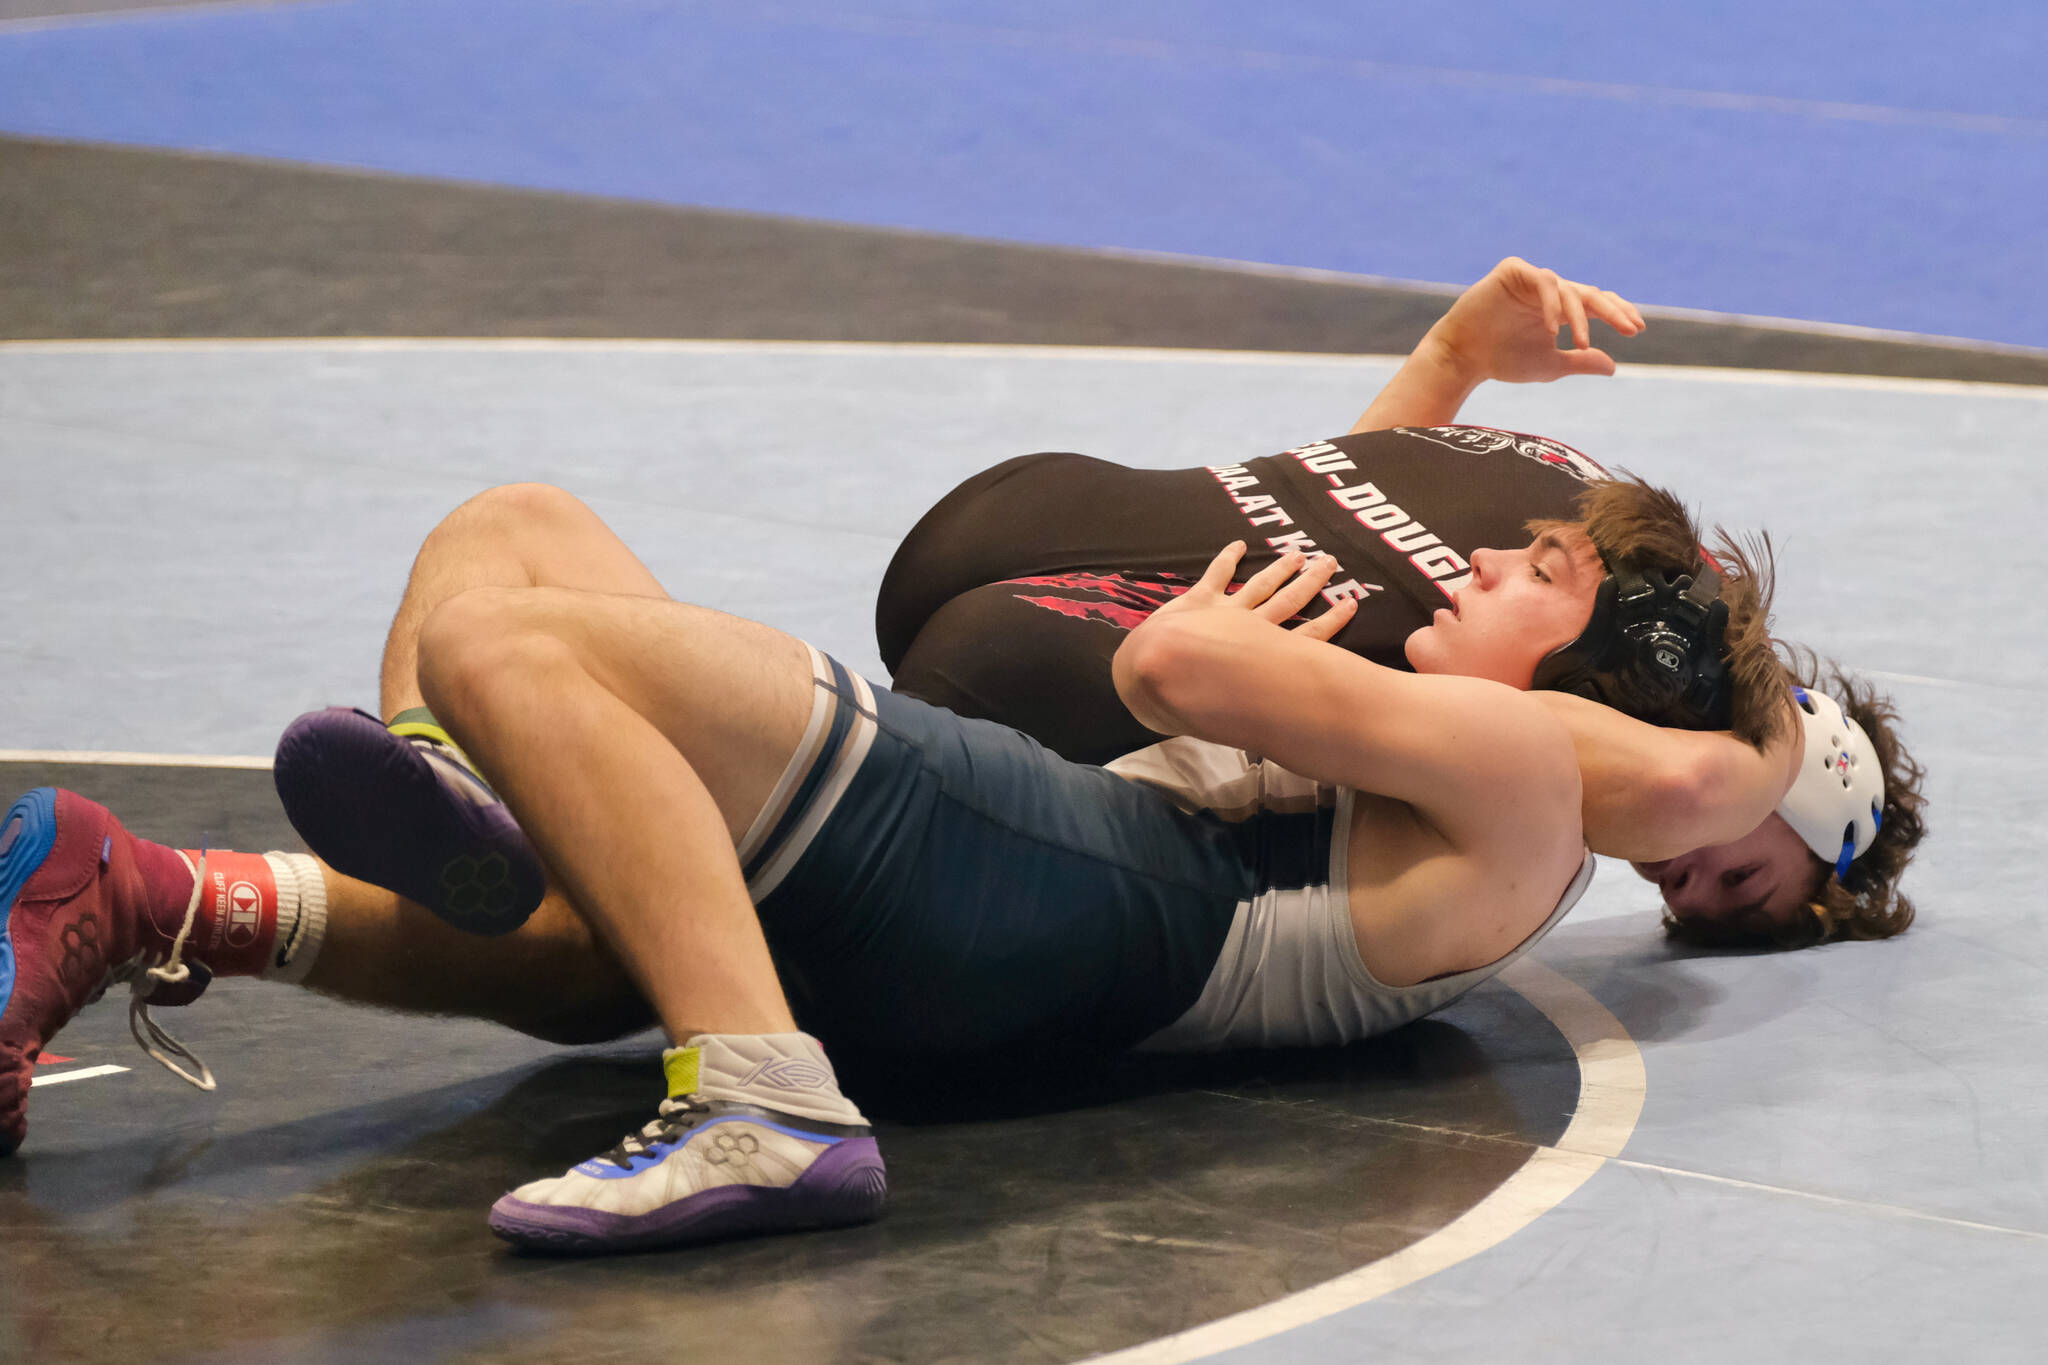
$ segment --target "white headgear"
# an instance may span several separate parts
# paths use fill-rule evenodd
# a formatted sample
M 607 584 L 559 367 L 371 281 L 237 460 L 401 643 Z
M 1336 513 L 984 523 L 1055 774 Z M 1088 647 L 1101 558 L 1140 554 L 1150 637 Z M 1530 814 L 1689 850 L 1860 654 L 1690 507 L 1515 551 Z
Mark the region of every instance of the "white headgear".
M 1871 846 L 1881 825 L 1885 791 L 1882 767 L 1867 733 L 1827 695 L 1795 686 L 1792 690 L 1804 730 L 1805 754 L 1797 776 L 1777 811 L 1819 857 L 1833 865 L 1838 878 Z

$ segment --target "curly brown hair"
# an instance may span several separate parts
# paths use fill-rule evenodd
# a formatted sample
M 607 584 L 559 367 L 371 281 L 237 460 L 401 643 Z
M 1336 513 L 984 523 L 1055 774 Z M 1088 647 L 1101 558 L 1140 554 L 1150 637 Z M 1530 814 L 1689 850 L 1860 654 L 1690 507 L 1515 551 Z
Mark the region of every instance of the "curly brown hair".
M 1532 521 L 1526 527 L 1533 536 L 1548 532 L 1581 533 L 1590 539 L 1608 565 L 1623 563 L 1639 569 L 1691 575 L 1706 556 L 1723 577 L 1721 596 L 1730 611 L 1723 644 L 1731 691 L 1731 727 L 1736 737 L 1760 750 L 1768 745 L 1792 719 L 1787 697 L 1790 678 L 1770 636 L 1770 611 L 1775 564 L 1767 535 L 1742 543 L 1718 526 L 1709 551 L 1687 507 L 1673 494 L 1626 472 L 1592 483 L 1578 496 L 1576 522 Z
M 1844 710 L 1869 736 L 1884 775 L 1885 797 L 1880 828 L 1873 843 L 1838 880 L 1828 862 L 1813 855 L 1815 895 L 1792 921 L 1765 931 L 1725 922 L 1677 919 L 1666 909 L 1662 922 L 1669 938 L 1704 947 L 1744 946 L 1807 947 L 1837 939 L 1866 940 L 1889 938 L 1902 932 L 1915 920 L 1916 908 L 1897 886 L 1924 833 L 1924 768 L 1906 751 L 1898 735 L 1898 713 L 1890 698 L 1879 694 L 1870 684 L 1832 664 L 1827 669 L 1832 686 L 1817 688 L 1839 698 Z M 1821 669 L 1810 651 L 1787 646 L 1795 672 L 1804 679 L 1817 677 Z

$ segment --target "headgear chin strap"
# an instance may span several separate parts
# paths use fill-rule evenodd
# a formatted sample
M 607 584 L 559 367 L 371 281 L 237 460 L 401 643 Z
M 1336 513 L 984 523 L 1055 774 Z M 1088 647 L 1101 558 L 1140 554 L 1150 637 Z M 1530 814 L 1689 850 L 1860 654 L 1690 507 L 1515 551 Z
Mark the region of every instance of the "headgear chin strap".
M 1538 665 L 1532 687 L 1585 696 L 1652 724 L 1695 730 L 1726 729 L 1730 725 L 1731 704 L 1724 651 L 1728 606 L 1720 597 L 1722 578 L 1712 565 L 1702 560 L 1690 575 L 1616 567 L 1601 583 L 1589 622 L 1578 638 L 1552 652 Z
M 1882 766 L 1866 731 L 1827 695 L 1795 686 L 1792 691 L 1804 731 L 1805 754 L 1794 782 L 1777 811 L 1823 861 L 1832 864 L 1839 879 L 1854 860 L 1869 849 L 1881 827 L 1885 792 Z

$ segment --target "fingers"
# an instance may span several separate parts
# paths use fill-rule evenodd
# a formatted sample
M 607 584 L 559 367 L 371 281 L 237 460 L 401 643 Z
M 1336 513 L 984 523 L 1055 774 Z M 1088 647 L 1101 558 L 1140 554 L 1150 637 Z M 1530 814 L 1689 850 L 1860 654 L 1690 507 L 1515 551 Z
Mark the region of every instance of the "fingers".
M 1586 304 L 1582 294 L 1592 292 L 1588 287 L 1578 285 L 1573 282 L 1560 280 L 1557 284 L 1566 320 L 1569 326 L 1574 347 L 1581 350 L 1590 347 L 1591 343 Z
M 1610 290 L 1598 290 L 1600 315 L 1625 334 L 1632 335 L 1646 328 L 1646 322 L 1636 305 Z M 1633 327 L 1632 331 L 1621 324 L 1624 317 Z
M 1293 619 L 1321 593 L 1341 566 L 1334 556 L 1324 553 L 1309 555 L 1291 549 L 1257 572 L 1226 598 L 1228 605 L 1248 610 L 1277 625 Z M 1197 584 L 1180 601 L 1189 605 L 1204 595 L 1221 599 L 1246 552 L 1245 542 L 1239 541 L 1225 547 L 1212 561 Z M 1343 598 L 1323 614 L 1294 628 L 1298 633 L 1327 642 L 1350 621 L 1356 610 L 1356 598 Z
M 1326 642 L 1330 641 L 1355 615 L 1358 605 L 1358 598 L 1344 596 L 1321 615 L 1294 628 L 1295 634 Z
M 1563 316 L 1563 306 L 1560 294 L 1560 279 L 1553 270 L 1532 268 L 1538 295 L 1538 301 L 1547 335 L 1554 337 L 1562 324 Z
M 1608 353 L 1598 348 L 1590 347 L 1585 349 L 1557 352 L 1563 374 L 1578 375 L 1612 376 L 1616 371 L 1616 363 Z
M 1585 285 L 1573 285 L 1589 315 L 1603 320 L 1624 336 L 1633 336 L 1644 330 L 1646 324 L 1636 307 L 1612 291 Z
M 1276 623 L 1283 623 L 1292 618 L 1318 596 L 1337 570 L 1339 564 L 1333 555 L 1318 554 L 1303 560 L 1298 551 L 1291 553 L 1268 568 L 1265 573 L 1287 566 L 1290 575 L 1259 609 L 1261 615 Z
M 1624 336 L 1635 336 L 1647 327 L 1643 317 L 1633 304 L 1612 291 L 1560 278 L 1558 283 L 1566 316 L 1570 322 L 1574 347 L 1583 351 L 1591 346 L 1588 318 L 1599 318 Z
M 1245 542 L 1238 540 L 1226 545 L 1212 560 L 1190 593 L 1207 593 L 1220 596 L 1226 591 L 1247 549 Z
M 1249 609 L 1261 608 L 1269 603 L 1289 580 L 1302 571 L 1305 557 L 1298 551 L 1288 551 L 1247 580 L 1232 597 L 1236 605 Z
M 1488 278 L 1497 280 L 1524 299 L 1541 316 L 1546 334 L 1555 337 L 1560 330 L 1570 328 L 1573 349 L 1585 350 L 1591 347 L 1590 320 L 1598 317 L 1624 336 L 1635 336 L 1647 327 L 1638 307 L 1616 293 L 1559 276 L 1555 271 L 1535 266 L 1518 257 L 1508 257 L 1495 267 Z

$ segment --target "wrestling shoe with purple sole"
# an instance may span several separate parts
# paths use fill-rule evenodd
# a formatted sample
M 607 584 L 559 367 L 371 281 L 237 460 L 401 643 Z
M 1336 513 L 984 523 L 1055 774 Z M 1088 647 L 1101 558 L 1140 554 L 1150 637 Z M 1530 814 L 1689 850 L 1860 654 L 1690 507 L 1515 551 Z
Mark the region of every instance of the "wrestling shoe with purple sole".
M 546 893 L 545 867 L 506 806 L 443 733 L 427 725 L 401 727 L 414 733 L 396 733 L 378 718 L 358 710 L 336 707 L 303 715 L 284 731 L 276 752 L 273 780 L 291 824 L 316 855 L 340 873 L 384 888 L 420 904 L 457 928 L 483 935 L 510 933 L 526 921 Z
M 664 1058 L 672 1092 L 653 1121 L 608 1153 L 577 1165 L 561 1177 L 529 1183 L 496 1201 L 488 1220 L 495 1234 L 525 1249 L 566 1254 L 596 1254 L 685 1245 L 735 1236 L 844 1226 L 871 1221 L 879 1215 L 887 1198 L 886 1172 L 876 1141 L 866 1123 L 838 1123 L 697 1092 L 697 1047 L 671 1050 Z M 804 1059 L 768 1058 L 739 1081 L 743 1089 L 758 1089 L 809 1065 Z M 859 1112 L 837 1096 L 835 1085 L 826 1103 L 856 1118 Z
M 189 923 L 195 883 L 193 868 L 174 850 L 133 838 L 109 811 L 69 791 L 38 787 L 18 799 L 0 820 L 0 1155 L 13 1152 L 25 1138 L 27 1103 L 37 1056 L 59 1030 L 114 982 L 136 979 L 150 967 L 174 959 L 175 932 L 162 927 L 183 911 Z M 189 979 L 170 989 L 195 994 Z

